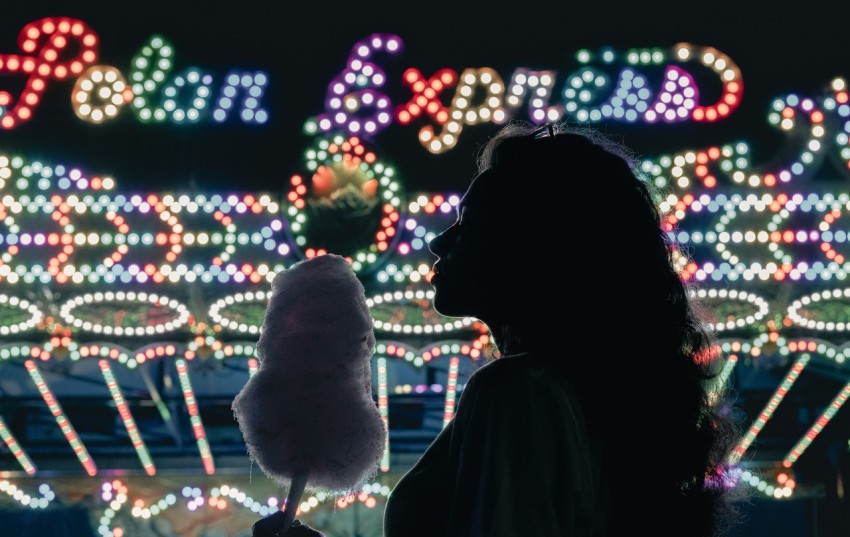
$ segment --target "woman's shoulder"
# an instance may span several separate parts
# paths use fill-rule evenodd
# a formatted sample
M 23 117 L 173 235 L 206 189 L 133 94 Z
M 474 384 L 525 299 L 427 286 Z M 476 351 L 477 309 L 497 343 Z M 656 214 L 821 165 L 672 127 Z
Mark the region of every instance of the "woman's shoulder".
M 561 381 L 561 377 L 556 368 L 552 366 L 551 362 L 539 355 L 530 353 L 521 354 L 495 359 L 483 365 L 472 374 L 471 379 L 477 384 L 492 384 L 507 383 L 518 385 L 522 381 L 547 383 Z

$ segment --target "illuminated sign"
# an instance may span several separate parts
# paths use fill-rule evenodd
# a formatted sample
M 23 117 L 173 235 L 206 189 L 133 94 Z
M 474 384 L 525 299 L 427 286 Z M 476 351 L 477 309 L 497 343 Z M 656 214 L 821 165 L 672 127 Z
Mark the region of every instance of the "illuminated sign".
M 730 115 L 740 103 L 744 88 L 740 70 L 728 56 L 713 48 L 681 43 L 669 49 L 640 49 L 618 54 L 608 48 L 599 52 L 579 51 L 576 57 L 581 66 L 565 77 L 562 88 L 556 91 L 557 71 L 516 68 L 508 80 L 489 67 L 469 67 L 459 73 L 446 67 L 427 77 L 412 66 L 404 72 L 401 82 L 413 94 L 406 102 L 396 105 L 383 90 L 389 78 L 372 56 L 400 54 L 403 39 L 393 34 L 373 34 L 355 44 L 342 71 L 331 80 L 325 99 L 325 110 L 304 125 L 308 133 L 340 131 L 357 136 L 373 136 L 395 122 L 404 125 L 427 118 L 430 123 L 420 126 L 417 138 L 432 153 L 446 152 L 456 145 L 464 126 L 485 122 L 502 123 L 519 116 L 524 101 L 528 101 L 529 118 L 536 123 L 572 117 L 581 122 L 617 121 L 654 123 L 658 122 L 715 121 Z M 221 77 L 196 66 L 174 71 L 175 48 L 164 36 L 152 35 L 132 59 L 128 70 L 97 63 L 100 38 L 84 21 L 66 17 L 48 17 L 26 24 L 17 37 L 22 54 L 0 54 L 0 74 L 26 77 L 25 87 L 19 97 L 0 90 L 0 128 L 12 129 L 33 118 L 46 88 L 51 82 L 75 79 L 70 95 L 71 106 L 78 119 L 96 124 L 110 121 L 128 107 L 138 121 L 149 123 L 174 123 L 223 122 L 235 115 L 245 124 L 265 124 L 270 116 L 262 104 L 269 78 L 265 71 L 231 71 Z M 692 63 L 710 71 L 721 83 L 721 93 L 715 103 L 701 103 L 698 82 L 688 69 Z
M 32 119 L 49 83 L 76 77 L 70 100 L 75 113 L 81 120 L 97 124 L 115 118 L 125 106 L 129 107 L 139 121 L 154 123 L 172 121 L 178 123 L 193 123 L 201 121 L 225 122 L 238 112 L 239 121 L 248 124 L 262 124 L 268 121 L 268 111 L 261 105 L 268 79 L 266 72 L 232 70 L 218 80 L 204 69 L 192 67 L 179 72 L 173 72 L 175 49 L 164 37 L 153 35 L 134 57 L 128 71 L 129 79 L 116 67 L 97 64 L 99 37 L 84 21 L 66 17 L 48 17 L 27 24 L 19 33 L 18 42 L 23 54 L 0 54 L 0 74 L 27 77 L 22 93 L 16 99 L 7 91 L 0 91 L 0 128 L 12 129 Z M 218 88 L 218 96 L 214 96 L 214 88 Z
M 420 127 L 418 137 L 423 146 L 434 154 L 448 151 L 456 145 L 464 126 L 487 122 L 501 124 L 518 117 L 524 101 L 528 101 L 529 119 L 536 123 L 572 118 L 580 122 L 616 121 L 654 123 L 658 122 L 717 121 L 730 115 L 739 106 L 743 92 L 743 81 L 737 65 L 726 55 L 714 48 L 681 43 L 668 50 L 658 49 L 631 50 L 619 55 L 609 48 L 596 53 L 582 49 L 576 56 L 581 67 L 567 75 L 560 91 L 555 91 L 558 72 L 554 70 L 536 71 L 521 67 L 515 69 L 507 84 L 499 73 L 490 67 L 466 68 L 459 74 L 452 69 L 443 68 L 427 78 L 416 68 L 408 68 L 401 79 L 413 94 L 407 102 L 393 108 L 391 97 L 381 91 L 388 81 L 384 70 L 373 60 L 376 55 L 397 55 L 403 46 L 401 38 L 392 34 L 372 34 L 354 45 L 342 72 L 333 78 L 327 90 L 324 112 L 306 122 L 305 129 L 310 134 L 343 130 L 352 135 L 374 135 L 389 126 L 393 120 L 405 126 L 420 117 L 432 123 Z M 721 93 L 716 101 L 708 104 L 700 103 L 699 87 L 694 76 L 685 68 L 695 63 L 720 79 Z M 451 94 L 450 105 L 446 107 L 440 96 Z M 641 71 L 658 71 L 653 80 Z M 618 72 L 613 76 L 608 72 L 613 69 Z

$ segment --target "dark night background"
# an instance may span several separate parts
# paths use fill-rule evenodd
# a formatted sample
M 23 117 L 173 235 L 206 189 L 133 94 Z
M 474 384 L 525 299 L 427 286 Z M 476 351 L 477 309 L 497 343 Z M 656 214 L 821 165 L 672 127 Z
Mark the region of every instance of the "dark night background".
M 11 131 L 0 131 L 0 150 L 32 160 L 76 166 L 90 174 L 113 175 L 120 191 L 279 190 L 290 175 L 302 171 L 302 153 L 311 140 L 301 129 L 306 119 L 322 112 L 327 83 L 343 68 L 352 44 L 374 32 L 396 33 L 406 44 L 400 55 L 376 59 L 387 71 L 388 81 L 383 90 L 396 105 L 407 101 L 411 91 L 399 81 L 404 68 L 417 67 L 427 77 L 440 68 L 492 67 L 508 82 L 515 67 L 557 70 L 556 92 L 561 90 L 565 76 L 579 66 L 574 53 L 580 49 L 655 47 L 666 49 L 681 41 L 714 47 L 729 55 L 742 71 L 745 90 L 742 104 L 731 117 L 715 124 L 687 122 L 679 125 L 627 126 L 621 123 L 596 124 L 646 156 L 741 140 L 750 141 L 754 164 L 771 158 L 783 137 L 765 120 L 771 99 L 792 92 L 819 98 L 833 77 L 850 75 L 850 49 L 844 45 L 850 4 L 817 2 L 772 5 L 741 2 L 455 2 L 261 2 L 249 0 L 237 2 L 20 2 L 4 9 L 0 22 L 0 53 L 18 53 L 17 34 L 26 23 L 45 16 L 71 16 L 86 21 L 100 36 L 99 63 L 117 66 L 127 78 L 131 59 L 151 34 L 160 33 L 175 44 L 174 73 L 195 66 L 207 69 L 219 80 L 231 68 L 262 70 L 271 76 L 263 102 L 271 120 L 262 126 L 207 121 L 192 125 L 140 124 L 128 107 L 106 125 L 91 125 L 75 117 L 69 101 L 73 80 L 52 82 L 32 119 Z M 498 128 L 492 123 L 465 128 L 455 149 L 441 155 L 428 154 L 415 137 L 419 126 L 392 125 L 372 139 L 381 157 L 396 164 L 408 191 L 454 191 L 464 189 L 474 170 L 473 159 L 477 147 Z M 17 96 L 25 79 L 0 73 L 0 87 Z M 701 87 L 705 105 L 713 88 Z M 448 104 L 452 92 L 445 92 L 442 100 Z

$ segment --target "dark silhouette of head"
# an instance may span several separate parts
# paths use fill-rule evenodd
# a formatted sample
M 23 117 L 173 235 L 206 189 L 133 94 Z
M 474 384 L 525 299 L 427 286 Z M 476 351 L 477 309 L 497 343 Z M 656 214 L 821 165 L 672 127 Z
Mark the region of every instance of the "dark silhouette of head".
M 447 316 L 475 316 L 489 327 L 502 355 L 528 351 L 545 356 L 573 378 L 590 431 L 600 443 L 604 470 L 613 493 L 612 535 L 628 534 L 714 536 L 732 512 L 729 491 L 721 485 L 725 457 L 736 438 L 737 426 L 728 415 L 728 402 L 721 393 L 710 393 L 721 362 L 713 335 L 677 269 L 677 261 L 683 258 L 665 232 L 657 194 L 642 176 L 630 150 L 592 129 L 574 129 L 562 123 L 542 127 L 513 122 L 500 130 L 480 151 L 478 172 L 461 201 L 456 223 L 430 242 L 431 251 L 439 258 L 434 266 L 435 310 Z

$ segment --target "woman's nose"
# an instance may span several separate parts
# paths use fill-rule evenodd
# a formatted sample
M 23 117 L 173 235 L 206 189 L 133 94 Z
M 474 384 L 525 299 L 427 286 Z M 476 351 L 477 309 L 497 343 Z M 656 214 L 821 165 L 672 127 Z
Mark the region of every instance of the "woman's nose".
M 431 240 L 429 244 L 429 249 L 434 256 L 443 257 L 447 254 L 453 240 L 455 226 L 453 225 Z

